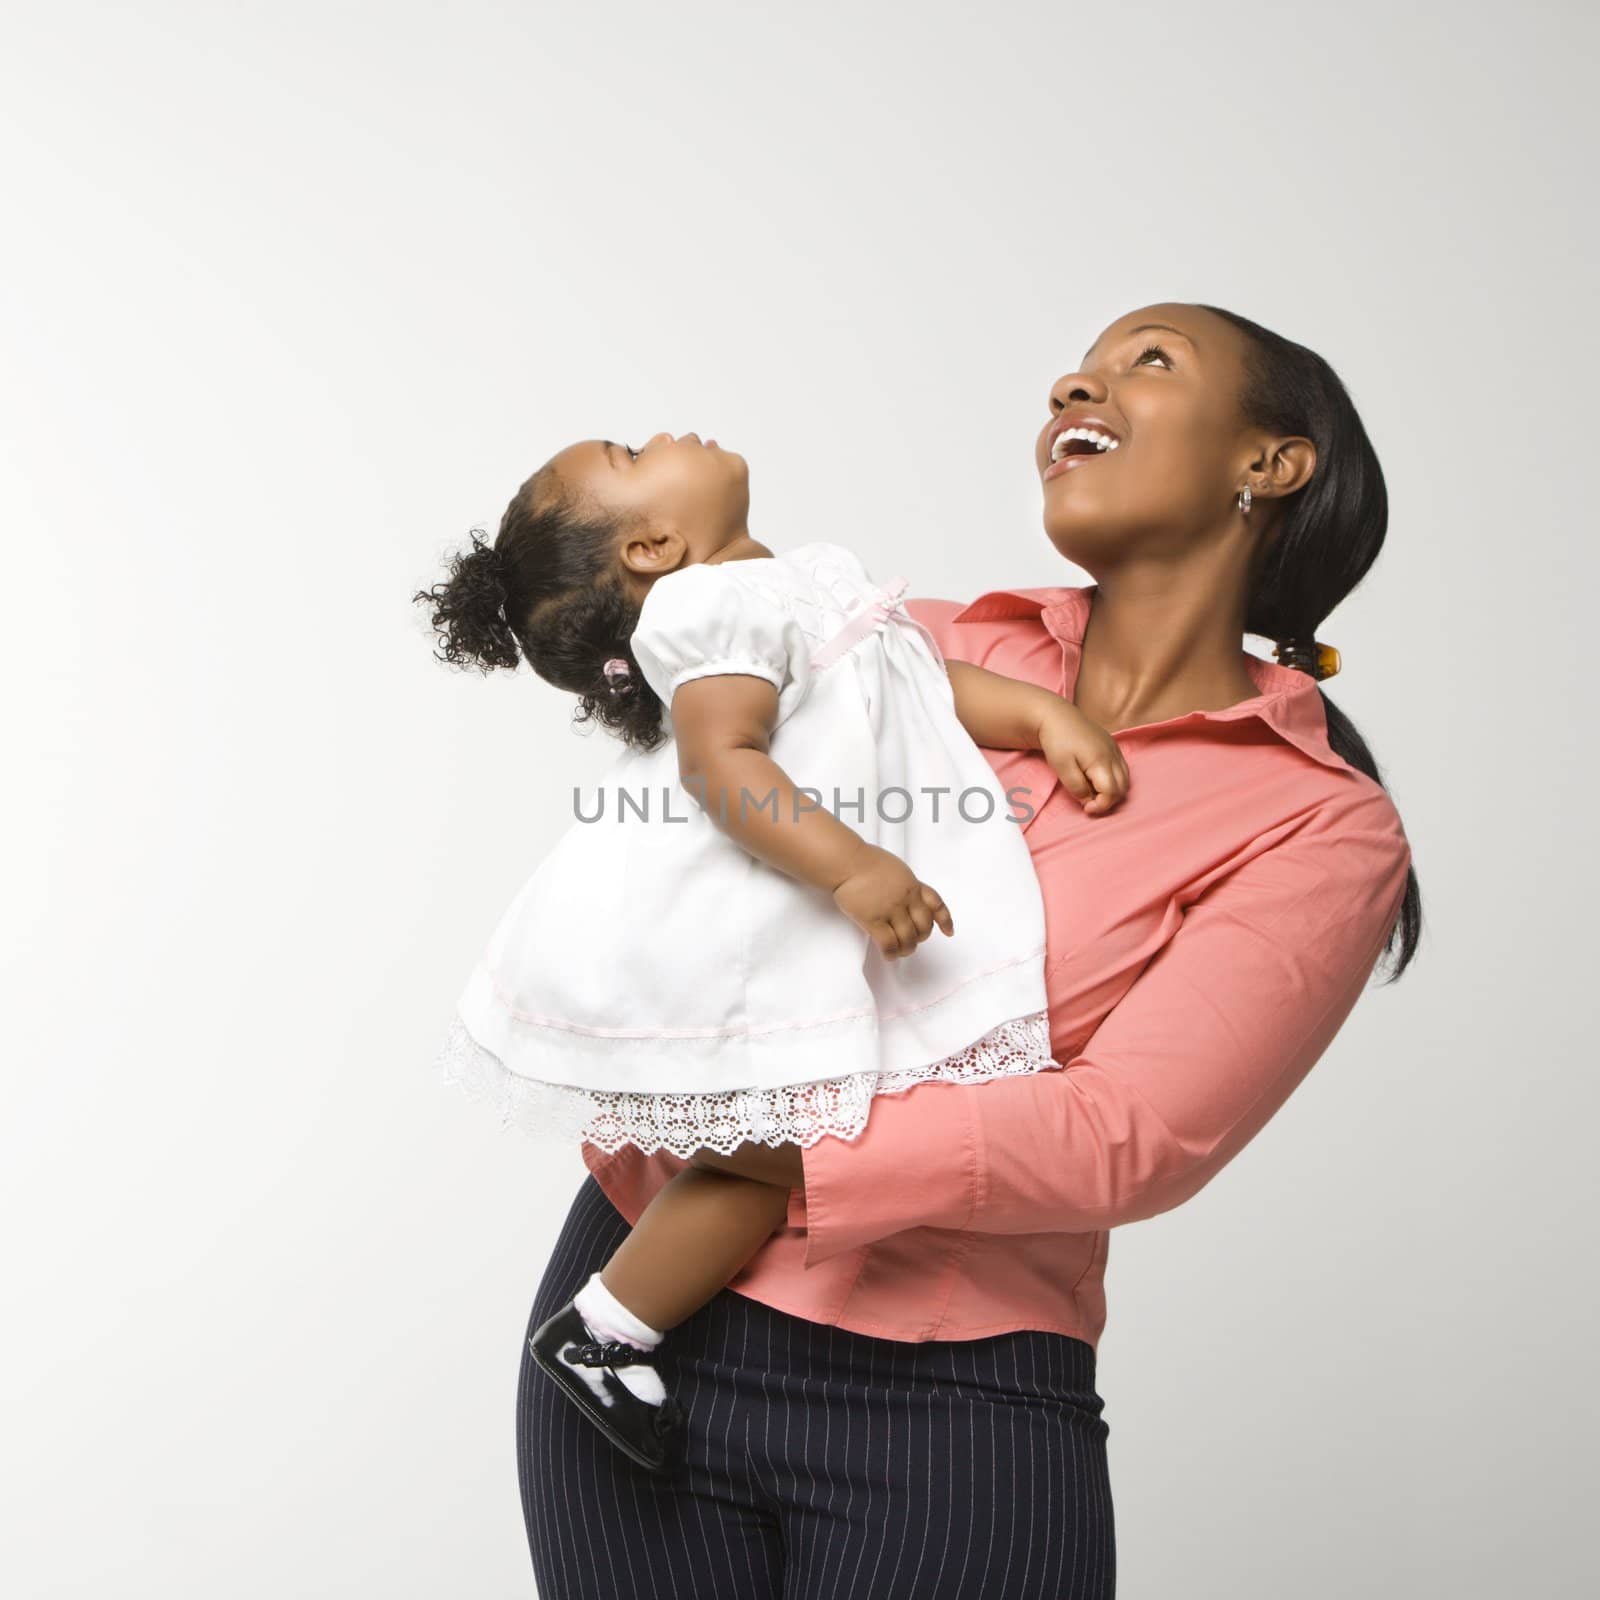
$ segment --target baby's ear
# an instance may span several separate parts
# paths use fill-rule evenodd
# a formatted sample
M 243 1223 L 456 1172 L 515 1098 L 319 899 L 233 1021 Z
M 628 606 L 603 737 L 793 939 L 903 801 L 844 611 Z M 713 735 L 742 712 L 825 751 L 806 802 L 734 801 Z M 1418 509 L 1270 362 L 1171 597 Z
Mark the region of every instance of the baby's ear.
M 692 553 L 685 538 L 676 529 L 660 528 L 641 523 L 628 527 L 619 539 L 619 559 L 624 568 L 641 578 L 651 581 L 692 563 Z

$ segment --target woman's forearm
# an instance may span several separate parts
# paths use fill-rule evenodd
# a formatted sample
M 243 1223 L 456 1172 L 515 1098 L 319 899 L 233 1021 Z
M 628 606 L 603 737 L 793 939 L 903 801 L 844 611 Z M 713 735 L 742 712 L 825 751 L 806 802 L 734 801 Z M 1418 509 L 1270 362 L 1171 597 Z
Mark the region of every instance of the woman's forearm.
M 868 1125 L 851 1145 L 824 1138 L 804 1152 L 808 1266 L 911 1226 L 986 1233 L 1095 1231 L 1155 1216 L 1194 1195 L 1251 1140 L 1329 1046 L 1369 979 L 1406 894 L 1410 849 L 1382 791 L 1373 786 L 1329 810 L 1331 826 L 1297 832 L 1231 871 L 1186 908 L 1181 924 L 1092 1033 L 1057 1069 L 968 1085 L 929 1084 L 876 1101 Z

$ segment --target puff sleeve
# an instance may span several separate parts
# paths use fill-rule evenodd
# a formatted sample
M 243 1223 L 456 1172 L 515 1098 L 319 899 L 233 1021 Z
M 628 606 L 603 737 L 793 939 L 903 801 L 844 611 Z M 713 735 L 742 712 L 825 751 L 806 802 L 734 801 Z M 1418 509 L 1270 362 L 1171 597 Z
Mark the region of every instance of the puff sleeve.
M 757 676 L 773 684 L 780 697 L 780 716 L 787 715 L 802 693 L 809 676 L 809 642 L 796 620 L 777 596 L 769 596 L 728 565 L 699 563 L 657 579 L 645 600 L 630 644 L 646 680 L 667 707 L 680 685 L 697 678 L 728 674 Z

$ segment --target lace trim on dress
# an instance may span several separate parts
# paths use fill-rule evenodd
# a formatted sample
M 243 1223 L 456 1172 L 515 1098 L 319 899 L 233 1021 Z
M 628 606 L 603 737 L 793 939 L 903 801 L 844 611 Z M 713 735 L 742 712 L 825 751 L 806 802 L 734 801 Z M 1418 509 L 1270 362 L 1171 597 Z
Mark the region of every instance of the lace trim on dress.
M 588 1142 L 611 1154 L 631 1143 L 647 1153 L 663 1149 L 684 1160 L 703 1147 L 728 1156 L 745 1143 L 812 1145 L 827 1134 L 853 1141 L 866 1125 L 874 1096 L 904 1091 L 926 1081 L 971 1083 L 1053 1069 L 1047 1010 L 1004 1022 L 961 1051 L 927 1065 L 888 1072 L 868 1072 L 777 1087 L 689 1093 L 605 1091 L 547 1083 L 513 1074 L 493 1053 L 480 1046 L 457 1014 L 436 1060 L 445 1080 L 498 1107 L 501 1125 Z

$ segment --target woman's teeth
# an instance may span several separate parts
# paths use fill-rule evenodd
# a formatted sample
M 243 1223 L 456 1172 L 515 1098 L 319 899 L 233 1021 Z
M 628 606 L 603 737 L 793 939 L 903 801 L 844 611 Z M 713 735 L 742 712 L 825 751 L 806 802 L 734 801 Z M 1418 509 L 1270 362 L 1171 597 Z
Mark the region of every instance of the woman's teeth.
M 1095 429 L 1075 427 L 1063 431 L 1052 443 L 1050 458 L 1053 463 L 1068 455 L 1070 441 L 1081 440 L 1091 443 L 1099 453 L 1106 453 L 1117 448 L 1119 441 Z

